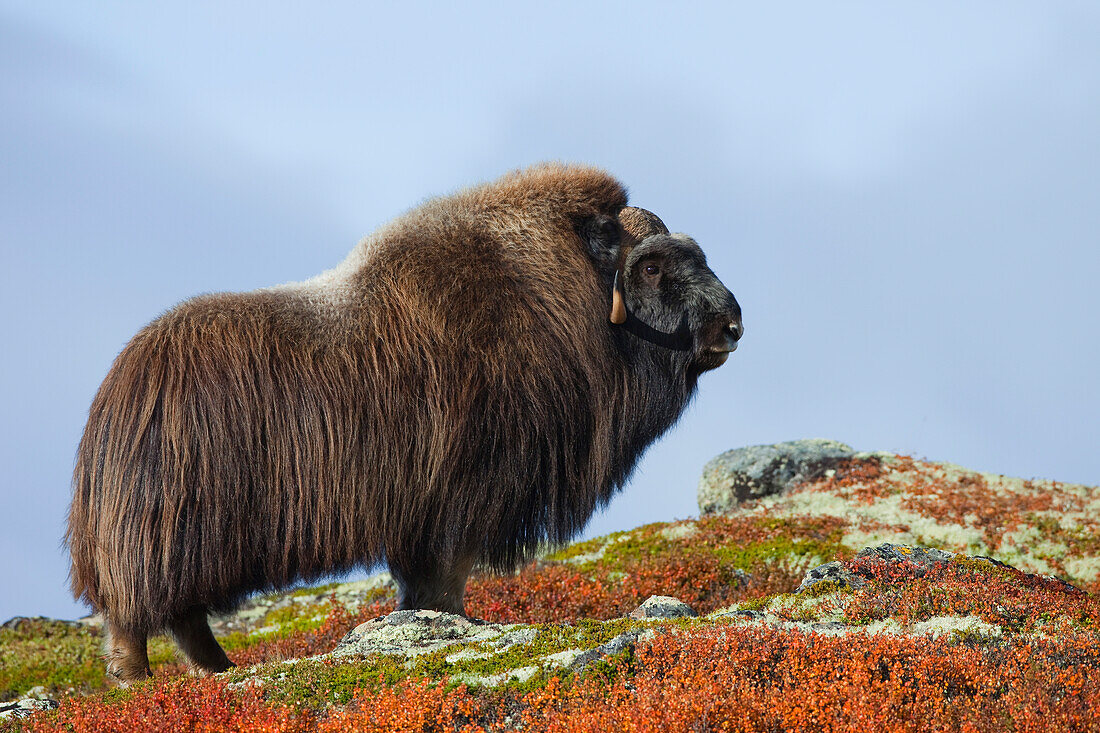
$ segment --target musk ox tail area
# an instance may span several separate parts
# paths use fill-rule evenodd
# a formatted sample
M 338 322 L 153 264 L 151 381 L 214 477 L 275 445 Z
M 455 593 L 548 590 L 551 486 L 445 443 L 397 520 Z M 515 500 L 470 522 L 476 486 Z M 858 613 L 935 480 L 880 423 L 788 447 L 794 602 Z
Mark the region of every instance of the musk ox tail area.
M 143 329 L 119 355 L 93 401 L 77 457 L 67 539 L 72 559 L 71 590 L 107 618 L 109 667 L 129 680 L 146 667 L 145 636 L 168 629 L 195 664 L 206 670 L 229 665 L 206 625 L 206 613 L 231 611 L 245 595 L 377 560 L 381 551 L 377 534 L 352 521 L 358 510 L 346 486 L 362 483 L 349 447 L 360 427 L 351 409 L 361 382 L 347 377 L 358 369 L 353 354 L 358 351 L 306 319 L 310 310 L 290 296 L 270 293 L 202 297 L 185 303 Z

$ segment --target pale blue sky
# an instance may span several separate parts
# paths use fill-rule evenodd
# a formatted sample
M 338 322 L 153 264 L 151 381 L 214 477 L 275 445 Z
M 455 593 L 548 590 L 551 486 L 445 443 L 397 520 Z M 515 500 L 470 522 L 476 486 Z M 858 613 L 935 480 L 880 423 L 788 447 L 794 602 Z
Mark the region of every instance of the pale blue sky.
M 3 251 L 0 478 L 0 620 L 15 615 L 82 616 L 66 589 L 67 559 L 60 548 L 73 456 L 90 400 L 113 358 L 138 328 L 181 299 L 201 292 L 243 290 L 307 277 L 337 263 L 362 235 L 421 200 L 543 159 L 582 161 L 606 167 L 630 187 L 633 203 L 657 211 L 671 228 L 694 235 L 744 308 L 747 337 L 728 365 L 704 378 L 696 402 L 676 429 L 649 452 L 628 489 L 589 526 L 589 534 L 695 514 L 695 483 L 704 460 L 731 447 L 803 437 L 824 437 L 1016 475 L 1100 484 L 1098 346 L 1100 302 L 1100 7 L 1093 3 L 951 2 L 714 3 L 541 3 L 386 4 L 0 2 L 0 245 Z

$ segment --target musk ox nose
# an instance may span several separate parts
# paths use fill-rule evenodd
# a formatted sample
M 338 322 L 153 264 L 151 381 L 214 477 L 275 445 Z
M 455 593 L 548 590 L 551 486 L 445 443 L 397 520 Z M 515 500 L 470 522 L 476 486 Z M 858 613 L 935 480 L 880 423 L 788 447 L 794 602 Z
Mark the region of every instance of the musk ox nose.
M 731 353 L 737 349 L 738 341 L 742 336 L 744 328 L 739 318 L 729 322 L 721 329 L 720 336 L 722 341 L 722 345 L 716 348 L 716 351 Z

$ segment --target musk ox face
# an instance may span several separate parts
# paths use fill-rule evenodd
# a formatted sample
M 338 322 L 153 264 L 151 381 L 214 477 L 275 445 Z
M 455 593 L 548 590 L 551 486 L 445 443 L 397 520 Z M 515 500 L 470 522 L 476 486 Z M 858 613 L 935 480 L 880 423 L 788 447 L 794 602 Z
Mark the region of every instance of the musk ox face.
M 624 297 L 627 310 L 639 320 L 660 332 L 679 336 L 671 340 L 667 347 L 688 352 L 696 373 L 720 367 L 736 348 L 743 331 L 740 306 L 733 295 L 708 267 L 703 251 L 693 239 L 684 234 L 655 234 L 647 237 L 629 251 L 624 262 Z
M 678 362 L 673 371 L 682 369 L 690 384 L 701 373 L 722 366 L 743 334 L 741 309 L 733 295 L 708 267 L 704 253 L 692 238 L 683 234 L 671 234 L 658 216 L 644 209 L 627 206 L 615 218 L 593 221 L 581 235 L 587 237 L 594 261 L 612 282 L 610 322 L 630 336 L 620 342 L 637 355 L 651 349 L 650 356 L 672 355 Z

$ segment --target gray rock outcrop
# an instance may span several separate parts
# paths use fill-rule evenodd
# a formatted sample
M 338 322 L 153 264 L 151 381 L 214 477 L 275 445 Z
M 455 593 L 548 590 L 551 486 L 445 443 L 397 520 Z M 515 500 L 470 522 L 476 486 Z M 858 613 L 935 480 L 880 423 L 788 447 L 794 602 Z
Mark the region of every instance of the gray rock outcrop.
M 358 656 L 368 656 L 374 654 L 397 654 L 413 656 L 432 652 L 448 646 L 476 642 L 500 641 L 510 627 L 502 625 L 476 621 L 463 616 L 431 610 L 405 610 L 396 612 L 363 623 L 351 630 L 339 643 L 332 653 L 335 657 Z M 505 639 L 503 648 L 530 639 Z
M 637 608 L 629 614 L 629 618 L 640 619 L 666 619 L 686 617 L 695 617 L 699 615 L 687 604 L 674 597 L 653 595 L 649 597 Z
M 59 707 L 59 702 L 48 697 L 43 692 L 34 696 L 0 704 L 0 721 L 15 719 L 25 719 L 40 711 L 55 709 Z M 43 690 L 46 688 L 36 688 L 36 690 Z
M 819 478 L 842 461 L 857 455 L 852 448 L 836 441 L 821 439 L 805 439 L 769 445 L 753 446 L 726 451 L 705 464 L 698 488 L 698 501 L 700 513 L 704 515 L 729 511 L 742 502 L 780 493 L 796 483 Z

